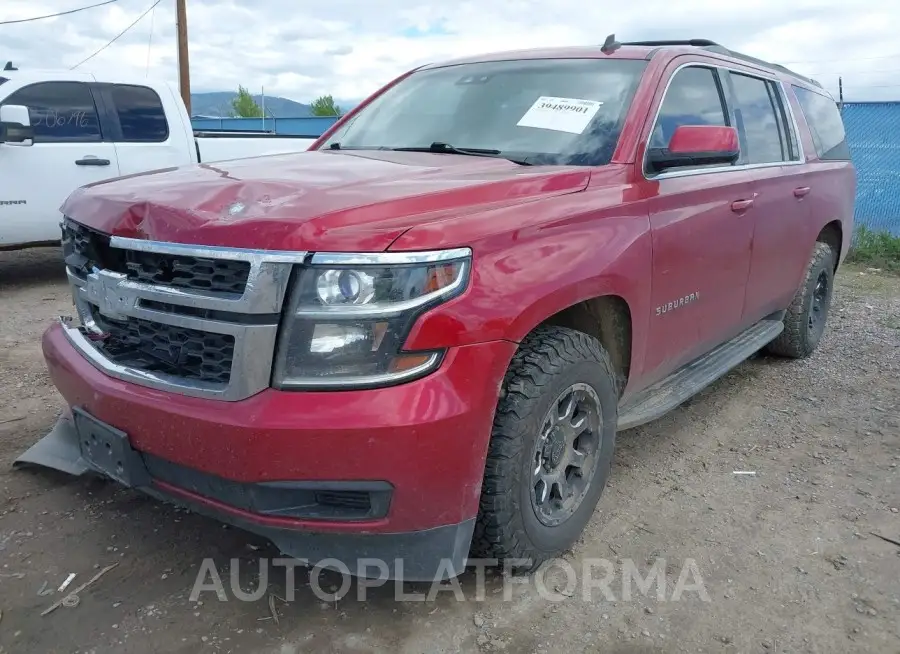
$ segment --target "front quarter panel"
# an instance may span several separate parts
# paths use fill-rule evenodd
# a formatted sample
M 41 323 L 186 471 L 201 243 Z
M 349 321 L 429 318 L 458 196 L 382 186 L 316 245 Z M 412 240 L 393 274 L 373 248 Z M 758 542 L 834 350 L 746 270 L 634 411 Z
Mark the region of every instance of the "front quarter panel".
M 472 275 L 466 293 L 420 317 L 407 340 L 406 349 L 417 350 L 444 348 L 500 339 L 519 342 L 546 318 L 579 302 L 599 296 L 616 295 L 626 300 L 632 314 L 632 373 L 640 370 L 649 317 L 651 250 L 646 203 L 635 186 L 623 183 L 614 187 L 590 188 L 584 192 L 478 214 L 453 225 L 459 240 L 455 245 L 472 247 L 474 254 Z M 392 246 L 390 250 L 418 250 L 450 245 L 440 225 L 426 225 L 411 229 Z

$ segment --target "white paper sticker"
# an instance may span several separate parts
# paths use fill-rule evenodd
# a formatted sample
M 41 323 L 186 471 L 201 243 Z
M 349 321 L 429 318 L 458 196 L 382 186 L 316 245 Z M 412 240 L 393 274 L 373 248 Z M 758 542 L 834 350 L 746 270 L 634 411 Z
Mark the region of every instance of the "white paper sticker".
M 581 134 L 594 117 L 603 103 L 599 101 L 542 96 L 541 95 L 518 122 L 517 126 L 540 128 L 577 134 Z

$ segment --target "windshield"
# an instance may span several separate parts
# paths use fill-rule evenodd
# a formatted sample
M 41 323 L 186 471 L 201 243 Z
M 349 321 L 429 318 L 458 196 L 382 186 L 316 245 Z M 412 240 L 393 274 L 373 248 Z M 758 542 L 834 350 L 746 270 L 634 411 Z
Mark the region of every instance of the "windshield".
M 497 155 L 530 164 L 601 165 L 608 163 L 613 155 L 622 125 L 646 62 L 642 60 L 606 59 L 541 59 L 473 63 L 449 66 L 415 72 L 382 94 L 328 139 L 320 148 L 361 149 L 429 148 L 434 144 L 486 151 L 497 151 Z

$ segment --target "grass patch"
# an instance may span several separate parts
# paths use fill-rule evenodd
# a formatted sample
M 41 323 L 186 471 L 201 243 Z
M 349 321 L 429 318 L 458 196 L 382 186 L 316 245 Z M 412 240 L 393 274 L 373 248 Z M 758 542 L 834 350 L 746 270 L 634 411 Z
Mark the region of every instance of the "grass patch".
M 874 273 L 869 271 L 870 267 L 865 265 L 850 262 L 843 265 L 836 277 L 836 292 L 841 294 L 848 293 L 852 295 L 870 295 L 876 297 L 893 298 L 900 297 L 900 276 L 887 272 Z
M 885 270 L 900 273 L 900 236 L 895 236 L 885 231 L 874 231 L 862 225 L 857 228 L 853 244 L 846 259 L 851 262 Z

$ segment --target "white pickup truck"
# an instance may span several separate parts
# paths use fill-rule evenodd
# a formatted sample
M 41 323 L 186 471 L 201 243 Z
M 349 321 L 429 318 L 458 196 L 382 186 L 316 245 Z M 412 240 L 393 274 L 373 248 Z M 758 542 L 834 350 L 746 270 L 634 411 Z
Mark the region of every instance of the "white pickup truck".
M 0 70 L 0 250 L 56 243 L 60 241 L 59 208 L 67 196 L 78 187 L 111 178 L 165 168 L 255 156 L 306 150 L 315 139 L 246 132 L 194 132 L 181 96 L 166 82 L 99 78 L 89 73 Z

